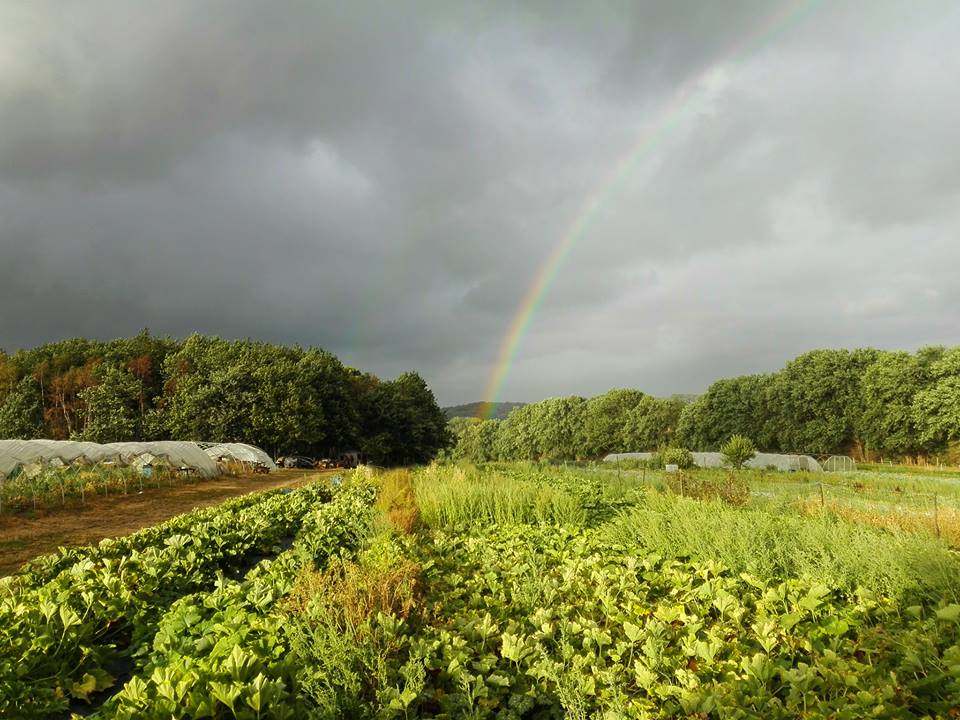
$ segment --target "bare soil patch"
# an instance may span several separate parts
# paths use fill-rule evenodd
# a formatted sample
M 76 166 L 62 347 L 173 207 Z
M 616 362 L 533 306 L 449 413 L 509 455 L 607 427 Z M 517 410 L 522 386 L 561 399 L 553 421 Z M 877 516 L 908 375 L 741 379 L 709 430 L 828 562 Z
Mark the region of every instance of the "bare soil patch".
M 133 492 L 125 495 L 87 497 L 86 502 L 34 513 L 0 516 L 0 577 L 13 573 L 24 563 L 35 557 L 55 551 L 59 547 L 95 544 L 104 538 L 122 536 L 200 507 L 215 505 L 235 496 L 281 487 L 296 487 L 311 478 L 337 474 L 337 470 L 279 470 L 268 475 L 250 474 L 237 477 L 224 477 L 166 488 L 149 488 L 140 493 Z

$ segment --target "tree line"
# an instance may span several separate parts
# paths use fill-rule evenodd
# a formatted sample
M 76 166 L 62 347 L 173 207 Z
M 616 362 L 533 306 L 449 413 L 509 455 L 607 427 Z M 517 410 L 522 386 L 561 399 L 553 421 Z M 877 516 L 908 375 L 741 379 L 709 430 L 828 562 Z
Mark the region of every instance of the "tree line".
M 577 396 L 553 398 L 514 409 L 504 421 L 456 418 L 449 423 L 454 440 L 448 454 L 451 458 L 478 461 L 497 459 L 573 460 L 601 456 L 611 452 L 640 452 L 668 446 L 715 452 L 732 436 L 744 436 L 764 451 L 819 454 L 851 454 L 860 458 L 927 458 L 949 454 L 960 439 L 960 348 L 925 347 L 914 353 L 869 349 L 812 351 L 798 356 L 778 372 L 720 379 L 694 400 L 679 397 L 660 399 L 634 389 L 616 389 L 589 399 Z
M 357 449 L 375 464 L 408 464 L 428 461 L 449 441 L 446 419 L 425 381 L 413 371 L 389 381 L 344 365 L 334 355 L 316 348 L 289 347 L 251 341 L 230 341 L 196 334 L 184 340 L 156 336 L 144 331 L 134 337 L 103 342 L 79 338 L 48 344 L 10 354 L 0 353 L 0 438 L 42 438 L 87 440 L 97 442 L 176 439 L 251 443 L 275 454 L 302 454 L 319 457 Z

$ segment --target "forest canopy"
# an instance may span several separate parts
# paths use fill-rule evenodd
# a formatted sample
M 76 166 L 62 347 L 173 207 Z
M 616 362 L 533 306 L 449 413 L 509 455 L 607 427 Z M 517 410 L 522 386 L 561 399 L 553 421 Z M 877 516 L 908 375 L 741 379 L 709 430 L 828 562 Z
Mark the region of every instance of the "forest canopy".
M 99 442 L 176 439 L 251 443 L 275 455 L 296 453 L 319 457 L 355 449 L 377 464 L 401 464 L 429 461 L 448 441 L 446 419 L 425 381 L 413 371 L 389 381 L 344 365 L 334 355 L 316 348 L 288 347 L 247 340 L 231 341 L 194 334 L 183 341 L 142 332 L 133 337 L 108 341 L 70 339 L 8 354 L 0 353 L 0 438 L 78 439 Z
M 455 440 L 448 456 L 478 462 L 489 460 L 570 460 L 599 457 L 612 452 L 643 452 L 673 445 L 699 451 L 716 451 L 733 436 L 747 437 L 759 449 L 772 452 L 820 454 L 850 454 L 860 458 L 932 457 L 947 454 L 960 440 L 960 348 L 926 347 L 914 353 L 873 350 L 815 350 L 796 357 L 778 372 L 719 379 L 698 397 L 657 398 L 635 389 L 615 389 L 591 399 L 575 396 L 553 398 L 514 409 L 503 421 L 462 418 L 451 419 L 450 428 Z

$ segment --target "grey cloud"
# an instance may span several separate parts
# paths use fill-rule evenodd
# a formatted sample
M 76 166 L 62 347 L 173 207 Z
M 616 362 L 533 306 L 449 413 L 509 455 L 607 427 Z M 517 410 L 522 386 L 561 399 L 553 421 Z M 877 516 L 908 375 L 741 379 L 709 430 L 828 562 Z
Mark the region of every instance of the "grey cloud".
M 521 400 L 628 385 L 658 393 L 698 391 L 722 375 L 770 370 L 812 346 L 900 346 L 960 342 L 955 316 L 959 174 L 952 152 L 960 114 L 960 13 L 952 3 L 849 2 L 845 3 L 695 2 L 673 3 L 339 3 L 169 2 L 150 8 L 115 2 L 9 4 L 0 9 L 0 345 L 10 349 L 73 335 L 116 336 L 146 327 L 181 336 L 193 331 L 324 346 L 355 365 L 388 376 L 417 367 L 446 403 L 479 399 L 518 306 L 547 259 L 594 195 L 598 201 L 529 327 L 506 386 L 505 398 Z M 631 160 L 615 182 L 608 179 L 624 158 Z

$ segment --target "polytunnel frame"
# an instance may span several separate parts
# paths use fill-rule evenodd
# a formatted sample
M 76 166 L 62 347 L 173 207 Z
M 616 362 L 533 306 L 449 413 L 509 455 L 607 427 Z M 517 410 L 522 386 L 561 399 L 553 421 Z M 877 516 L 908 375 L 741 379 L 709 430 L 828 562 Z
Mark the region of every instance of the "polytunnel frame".
M 119 468 L 137 468 L 137 459 L 149 456 L 150 464 L 160 460 L 178 472 L 186 470 L 209 480 L 222 474 L 221 468 L 199 443 L 192 441 L 156 441 L 109 443 L 101 444 L 82 441 L 40 439 L 30 440 L 0 439 L 0 489 L 34 465 L 37 469 L 33 476 L 28 476 L 23 489 L 29 492 L 34 509 L 37 505 L 38 491 L 32 478 L 45 476 L 45 471 L 57 467 L 72 469 L 113 465 Z M 271 470 L 276 467 L 266 453 L 252 445 L 235 444 L 232 453 L 242 452 L 264 464 Z M 54 473 L 52 478 L 47 476 L 48 481 L 53 480 L 60 493 L 61 505 L 66 505 L 66 474 Z M 81 482 L 79 493 L 81 503 L 85 502 L 85 488 Z M 139 469 L 140 490 L 143 491 L 143 474 Z M 127 477 L 122 477 L 124 494 L 127 490 Z M 5 494 L 0 492 L 0 504 Z M 104 493 L 110 494 L 105 485 Z M 48 491 L 55 486 L 51 482 Z

